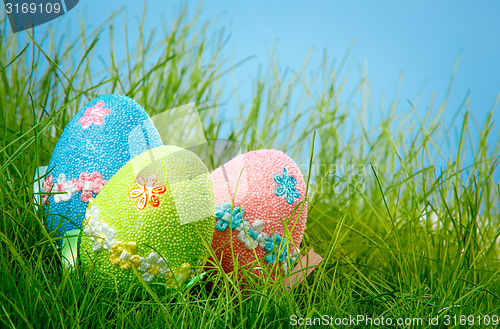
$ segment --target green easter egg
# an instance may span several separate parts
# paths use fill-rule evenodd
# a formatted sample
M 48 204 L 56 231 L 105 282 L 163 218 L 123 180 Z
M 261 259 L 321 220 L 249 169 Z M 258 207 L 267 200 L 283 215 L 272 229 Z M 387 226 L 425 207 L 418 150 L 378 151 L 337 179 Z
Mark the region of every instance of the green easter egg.
M 213 185 L 205 164 L 192 152 L 175 146 L 161 146 L 142 153 L 125 164 L 106 184 L 95 199 L 89 202 L 84 222 L 80 248 L 81 265 L 86 269 L 93 269 L 113 286 L 124 292 L 138 284 L 142 286 L 142 280 L 151 286 L 161 289 L 182 286 L 198 274 L 211 242 L 214 230 L 213 225 L 215 218 L 215 198 Z

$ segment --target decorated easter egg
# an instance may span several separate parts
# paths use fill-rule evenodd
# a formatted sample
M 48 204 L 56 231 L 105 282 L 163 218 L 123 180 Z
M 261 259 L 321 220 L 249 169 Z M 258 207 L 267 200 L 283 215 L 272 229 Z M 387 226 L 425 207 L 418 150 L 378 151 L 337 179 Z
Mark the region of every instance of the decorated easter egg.
M 125 164 L 105 185 L 95 199 L 92 199 L 86 212 L 80 247 L 81 266 L 109 281 L 110 286 L 115 287 L 115 281 L 119 291 L 126 291 L 142 285 L 141 279 L 159 289 L 181 286 L 198 273 L 209 250 L 214 230 L 215 208 L 215 195 L 210 175 L 204 163 L 193 152 L 174 146 L 161 146 L 145 152 Z
M 295 162 L 283 152 L 276 150 L 257 150 L 240 155 L 217 169 L 211 174 L 216 196 L 216 215 L 215 230 L 212 247 L 223 269 L 227 272 L 233 271 L 233 255 L 237 260 L 240 267 L 252 267 L 273 266 L 282 274 L 286 273 L 292 262 L 298 255 L 298 248 L 302 240 L 307 217 L 307 205 L 305 201 L 306 189 L 302 174 Z
M 43 184 L 42 191 L 48 214 L 46 223 L 49 230 L 56 232 L 58 236 L 62 236 L 67 231 L 81 228 L 82 221 L 90 198 L 95 197 L 114 173 L 132 158 L 148 149 L 162 145 L 161 138 L 145 110 L 132 99 L 121 95 L 112 94 L 97 97 L 79 110 L 65 128 L 58 141 L 52 154 L 48 167 L 48 173 Z

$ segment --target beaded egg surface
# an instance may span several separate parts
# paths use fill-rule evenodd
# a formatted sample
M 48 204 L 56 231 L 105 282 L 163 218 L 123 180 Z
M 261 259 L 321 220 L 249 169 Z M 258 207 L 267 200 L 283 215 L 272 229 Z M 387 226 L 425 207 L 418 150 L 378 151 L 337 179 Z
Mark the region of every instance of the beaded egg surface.
M 299 247 L 303 237 L 307 216 L 307 206 L 304 200 L 306 189 L 302 174 L 294 161 L 283 152 L 275 150 L 257 150 L 240 155 L 217 169 L 211 174 L 216 196 L 216 215 L 215 230 L 212 247 L 224 270 L 228 273 L 234 269 L 232 254 L 237 257 L 239 266 L 247 266 L 256 267 L 270 265 L 277 266 L 282 274 L 287 273 L 290 265 L 297 256 Z
M 48 174 L 43 184 L 42 191 L 48 214 L 46 225 L 50 231 L 56 231 L 58 236 L 63 236 L 66 231 L 80 228 L 88 202 L 91 198 L 96 196 L 110 178 L 128 161 L 148 149 L 162 145 L 161 138 L 145 110 L 132 99 L 121 95 L 111 94 L 97 97 L 79 110 L 65 128 L 58 141 L 52 154 L 48 167 Z
M 141 284 L 139 277 L 151 286 L 161 289 L 181 286 L 196 275 L 202 266 L 212 239 L 215 210 L 215 198 L 213 186 L 205 164 L 192 152 L 175 146 L 162 146 L 145 152 L 124 165 L 109 181 L 94 200 L 92 199 L 86 212 L 80 247 L 81 265 L 87 270 L 92 270 L 115 287 L 115 281 L 120 292 Z

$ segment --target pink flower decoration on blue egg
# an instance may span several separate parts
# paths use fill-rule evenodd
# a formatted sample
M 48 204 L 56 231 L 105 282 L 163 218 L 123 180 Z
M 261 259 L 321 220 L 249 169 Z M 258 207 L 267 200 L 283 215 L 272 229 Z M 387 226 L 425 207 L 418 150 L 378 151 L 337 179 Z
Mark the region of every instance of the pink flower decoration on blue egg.
M 47 213 L 46 225 L 50 231 L 55 231 L 58 236 L 63 236 L 66 231 L 81 228 L 84 215 L 89 199 L 96 196 L 105 185 L 108 180 L 126 163 L 135 156 L 145 151 L 162 145 L 161 138 L 145 110 L 133 100 L 125 96 L 114 94 L 99 96 L 91 101 L 78 111 L 66 127 L 60 137 L 53 152 L 49 163 L 47 175 L 43 185 L 42 191 Z
M 87 129 L 91 124 L 101 125 L 104 121 L 103 117 L 111 112 L 111 110 L 103 107 L 105 106 L 104 102 L 99 102 L 92 107 L 86 108 L 85 113 L 76 123 L 81 123 L 82 128 Z

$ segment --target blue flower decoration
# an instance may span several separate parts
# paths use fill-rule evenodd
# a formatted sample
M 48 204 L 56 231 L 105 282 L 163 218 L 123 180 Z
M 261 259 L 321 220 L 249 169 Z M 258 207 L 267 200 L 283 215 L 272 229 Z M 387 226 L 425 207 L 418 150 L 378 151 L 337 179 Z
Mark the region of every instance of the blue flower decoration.
M 239 207 L 232 207 L 232 204 L 229 202 L 225 202 L 220 206 L 216 206 L 216 219 L 218 219 L 215 226 L 218 231 L 224 231 L 230 224 L 233 230 L 241 225 L 243 221 L 243 208 Z M 232 208 L 232 215 L 231 212 L 231 207 Z
M 282 239 L 282 238 L 279 234 L 275 234 L 274 238 L 269 238 L 265 244 L 264 248 L 267 252 L 271 252 L 265 259 L 266 262 L 272 264 L 276 261 L 276 257 L 281 263 L 288 255 L 288 244 L 286 238 Z
M 284 166 L 283 171 L 283 177 L 275 173 L 273 177 L 275 182 L 279 184 L 275 189 L 275 194 L 279 197 L 285 194 L 285 198 L 288 204 L 292 204 L 295 196 L 295 198 L 299 198 L 301 196 L 295 188 L 296 183 L 296 179 L 293 177 L 289 177 L 287 169 Z

